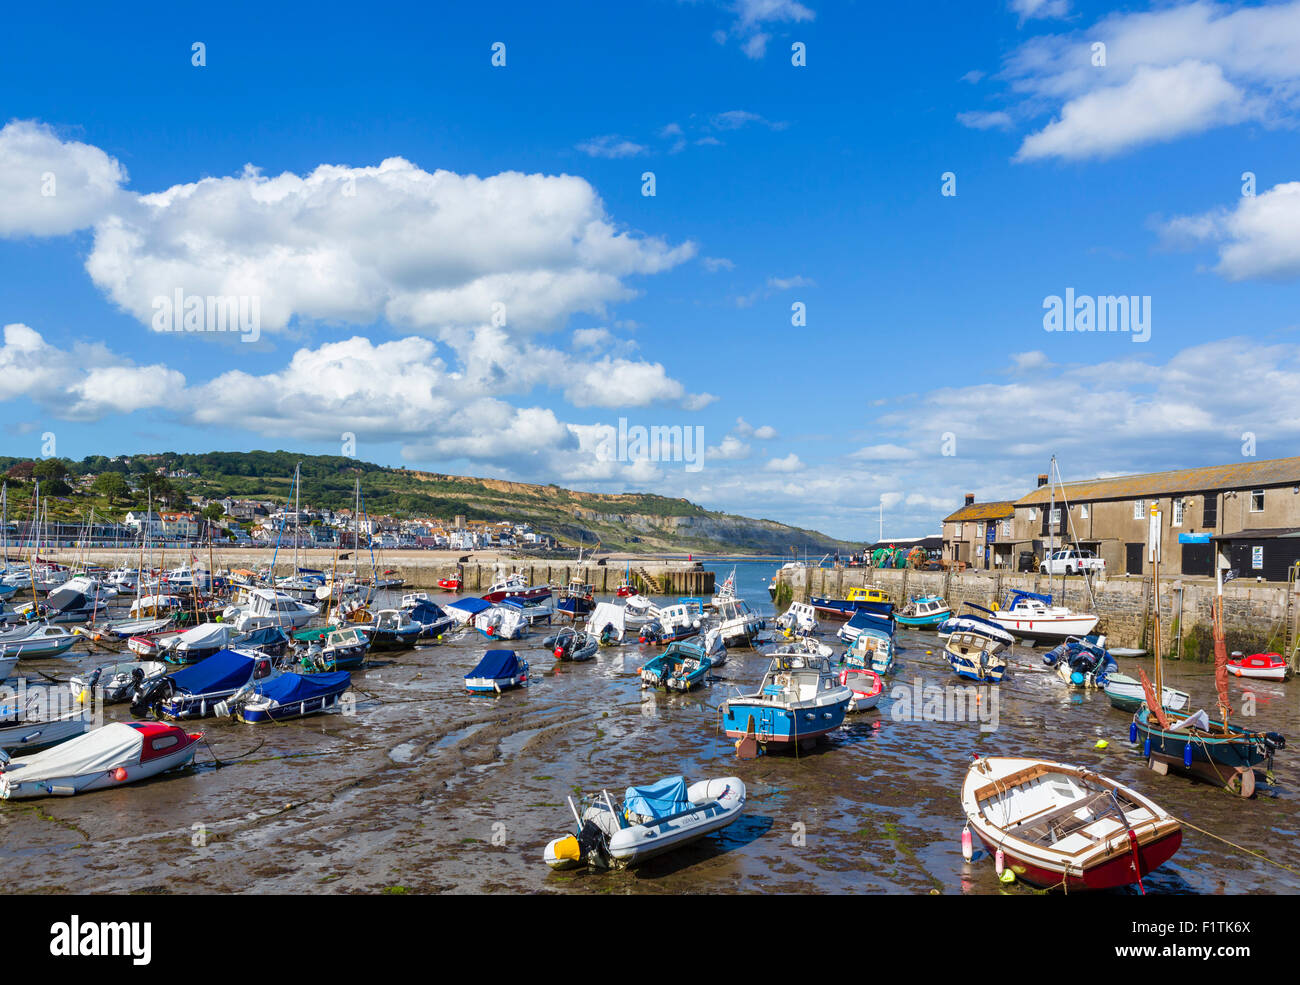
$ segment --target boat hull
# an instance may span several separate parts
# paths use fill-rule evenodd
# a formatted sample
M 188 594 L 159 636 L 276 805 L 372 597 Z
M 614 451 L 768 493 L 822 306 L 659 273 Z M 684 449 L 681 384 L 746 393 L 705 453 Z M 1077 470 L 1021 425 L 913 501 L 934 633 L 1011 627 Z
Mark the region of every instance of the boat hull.
M 1084 637 L 1092 633 L 1099 621 L 1098 616 L 1083 616 L 1075 617 L 1019 619 L 995 613 L 991 618 L 998 626 L 1019 639 L 1037 642 L 1062 642 L 1071 637 Z
M 1166 731 L 1149 720 L 1149 709 L 1143 708 L 1134 716 L 1138 740 L 1146 751 L 1149 740 L 1149 752 L 1186 763 L 1186 750 L 1191 749 L 1191 763 L 1217 767 L 1231 771 L 1247 769 L 1263 764 L 1272 769 L 1272 753 L 1265 748 L 1262 742 L 1251 738 L 1249 733 L 1231 726 L 1227 736 L 1197 734 L 1191 737 L 1185 732 Z M 1211 730 L 1221 727 L 1221 723 L 1211 721 Z M 1231 777 L 1225 773 L 1225 782 Z
M 741 739 L 752 733 L 761 745 L 777 747 L 788 747 L 800 742 L 817 739 L 840 727 L 852 699 L 851 695 L 834 704 L 805 708 L 786 708 L 774 705 L 737 699 L 726 701 L 723 706 L 722 727 L 728 738 Z
M 857 612 L 863 610 L 884 616 L 891 616 L 894 611 L 892 603 L 857 600 L 832 599 L 828 597 L 812 596 L 810 602 L 817 614 L 835 620 L 848 620 Z
M 1093 891 L 1118 888 L 1135 883 L 1132 851 L 1127 848 L 1108 860 L 1089 868 L 1078 874 L 1072 873 L 1066 878 L 1063 867 L 1056 867 L 1046 862 L 1019 856 L 1005 844 L 999 845 L 977 830 L 977 834 L 986 851 L 993 855 L 999 846 L 1003 848 L 1005 866 L 1015 873 L 1017 878 L 1036 888 L 1062 888 L 1069 892 L 1085 890 Z M 1170 859 L 1182 844 L 1182 831 L 1178 830 L 1172 833 L 1138 848 L 1139 874 L 1144 877 Z

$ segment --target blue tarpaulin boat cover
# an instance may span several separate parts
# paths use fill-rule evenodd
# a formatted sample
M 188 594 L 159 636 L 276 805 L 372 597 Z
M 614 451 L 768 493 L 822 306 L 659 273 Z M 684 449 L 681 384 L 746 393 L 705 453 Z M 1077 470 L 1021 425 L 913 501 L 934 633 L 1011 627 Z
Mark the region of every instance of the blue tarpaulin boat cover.
M 447 607 L 457 609 L 472 615 L 478 614 L 491 606 L 493 604 L 481 598 L 473 597 L 449 603 Z
M 217 691 L 234 690 L 248 683 L 252 677 L 256 661 L 254 657 L 228 649 L 224 649 L 211 656 L 191 666 L 178 671 L 171 675 L 178 693 L 205 694 Z
M 666 817 L 689 810 L 693 807 L 687 796 L 687 784 L 683 776 L 674 776 L 658 781 L 654 784 L 638 787 L 628 787 L 624 799 L 624 806 L 627 811 L 641 815 L 657 818 Z
M 465 675 L 465 679 L 481 678 L 496 680 L 514 677 L 519 672 L 520 666 L 519 659 L 513 650 L 488 650 L 472 671 Z
M 407 610 L 413 621 L 425 625 L 429 625 L 447 617 L 438 605 L 428 600 L 421 600 Z
M 283 705 L 289 705 L 311 700 L 343 690 L 350 685 L 350 673 L 346 671 L 303 675 L 293 673 L 286 673 L 272 679 L 259 688 L 260 694 Z
M 851 618 L 845 627 L 871 631 L 889 636 L 893 636 L 893 620 L 889 617 L 863 609 L 859 609 Z
M 275 626 L 267 626 L 250 632 L 237 638 L 234 642 L 238 645 L 253 648 L 259 648 L 278 645 L 287 642 L 288 638 L 284 630 Z

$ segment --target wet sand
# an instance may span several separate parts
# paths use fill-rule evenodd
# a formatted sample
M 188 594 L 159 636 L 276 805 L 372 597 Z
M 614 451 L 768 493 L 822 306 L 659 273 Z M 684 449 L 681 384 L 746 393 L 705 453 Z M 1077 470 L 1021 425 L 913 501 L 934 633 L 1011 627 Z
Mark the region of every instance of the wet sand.
M 972 754 L 1042 756 L 1094 767 L 1145 792 L 1178 817 L 1299 870 L 1296 744 L 1278 754 L 1277 787 L 1246 803 L 1215 787 L 1150 772 L 1127 739 L 1130 716 L 1113 709 L 1101 693 L 1071 692 L 1042 667 L 1041 650 L 1013 649 L 1014 675 L 1001 685 L 998 730 L 982 734 L 978 723 L 895 721 L 890 690 L 919 678 L 926 684 L 956 685 L 933 634 L 900 630 L 900 665 L 878 710 L 854 717 L 812 753 L 740 761 L 716 727 L 718 705 L 735 687 L 756 685 L 768 662 L 756 651 L 732 651 L 713 686 L 686 696 L 641 691 L 636 671 L 651 652 L 634 644 L 602 649 L 594 662 L 555 666 L 540 629 L 512 646 L 532 664 L 532 686 L 492 698 L 468 695 L 461 679 L 490 644 L 481 636 L 375 657 L 370 668 L 354 673 L 356 712 L 255 727 L 210 719 L 190 726 L 204 731 L 221 767 L 205 748 L 194 767 L 144 783 L 75 797 L 0 804 L 5 882 L 10 892 L 183 893 L 429 892 L 588 893 L 1026 893 L 1025 886 L 1002 887 L 988 858 L 966 864 L 961 857 L 959 787 Z M 546 841 L 568 831 L 567 793 L 612 790 L 678 773 L 692 779 L 737 774 L 749 788 L 743 818 L 717 835 L 626 873 L 552 873 L 540 860 Z M 1300 893 L 1300 878 L 1188 829 L 1175 858 L 1145 880 L 1148 893 Z M 1260 727 L 1297 736 L 1296 683 L 1253 682 Z M 1172 665 L 1168 683 L 1191 692 L 1197 705 L 1213 708 L 1213 674 L 1207 665 Z M 37 670 L 62 679 L 110 659 L 87 655 L 81 642 L 68 659 L 23 662 L 19 669 L 32 682 Z M 122 704 L 107 709 L 112 720 L 130 717 Z M 1120 660 L 1122 671 L 1134 673 L 1139 662 Z M 1232 680 L 1238 701 L 1244 682 Z

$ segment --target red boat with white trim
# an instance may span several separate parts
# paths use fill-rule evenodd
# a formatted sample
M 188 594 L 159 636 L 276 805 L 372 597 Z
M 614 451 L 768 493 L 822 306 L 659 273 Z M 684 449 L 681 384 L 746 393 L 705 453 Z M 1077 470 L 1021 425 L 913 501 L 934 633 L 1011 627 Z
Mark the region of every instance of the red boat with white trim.
M 0 799 L 19 799 L 49 796 L 64 796 L 136 782 L 187 764 L 193 759 L 204 733 L 188 733 L 176 726 L 157 722 L 116 722 L 32 755 L 0 761 Z
M 1173 856 L 1182 843 L 1181 823 L 1145 796 L 1113 780 L 1085 768 L 1032 759 L 993 757 L 975 759 L 966 776 L 961 797 L 968 823 L 990 853 L 1001 851 L 1004 867 L 1029 884 L 1044 888 L 1064 887 L 1067 891 L 1113 888 L 1133 884 Z
M 486 601 L 496 603 L 511 599 L 525 603 L 551 597 L 551 590 L 549 586 L 530 587 L 524 577 L 517 572 L 496 580 L 482 597 Z
M 1229 673 L 1239 677 L 1278 681 L 1285 681 L 1290 675 L 1290 669 L 1284 659 L 1278 653 L 1261 653 L 1248 656 L 1236 657 L 1226 662 L 1226 668 Z
M 462 587 L 462 581 L 459 576 L 455 576 L 448 578 L 438 579 L 436 583 L 438 588 L 444 592 L 455 593 L 460 591 Z

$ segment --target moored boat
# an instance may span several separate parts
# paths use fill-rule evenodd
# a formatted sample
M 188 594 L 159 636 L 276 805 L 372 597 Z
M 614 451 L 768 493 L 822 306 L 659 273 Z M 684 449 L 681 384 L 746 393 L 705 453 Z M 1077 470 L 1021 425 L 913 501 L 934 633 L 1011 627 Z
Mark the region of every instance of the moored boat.
M 801 652 L 779 649 L 772 656 L 772 661 L 757 691 L 728 697 L 720 706 L 721 724 L 727 736 L 738 740 L 751 739 L 761 748 L 789 748 L 795 745 L 808 745 L 841 725 L 854 694 L 849 687 L 840 683 L 828 657 Z
M 640 670 L 641 688 L 653 687 L 673 691 L 687 691 L 703 685 L 713 664 L 701 646 L 692 642 L 675 641 L 664 652 L 650 659 Z
M 847 713 L 859 713 L 876 707 L 882 695 L 884 684 L 882 678 L 872 670 L 865 668 L 845 667 L 840 674 L 840 683 L 848 687 L 852 692 L 852 697 L 847 708 Z
M 1042 656 L 1044 664 L 1055 669 L 1061 680 L 1069 687 L 1081 689 L 1104 689 L 1110 674 L 1118 670 L 1118 664 L 1105 648 L 1105 637 L 1091 637 L 1084 639 L 1068 639 Z
M 853 620 L 862 622 L 844 657 L 844 662 L 851 667 L 867 668 L 878 674 L 887 674 L 892 672 L 895 666 L 895 641 L 892 622 L 880 619 L 869 613 L 857 613 Z M 865 620 L 874 620 L 870 624 Z
M 881 589 L 865 587 L 852 587 L 843 600 L 827 596 L 810 596 L 810 602 L 819 616 L 841 621 L 849 619 L 857 612 L 866 611 L 885 616 L 892 616 L 893 606 L 888 593 Z
M 67 796 L 139 781 L 188 764 L 195 754 L 203 733 L 188 733 L 176 726 L 153 722 L 115 722 L 42 752 L 12 759 L 0 765 L 0 799 L 19 799 L 46 796 Z
M 38 659 L 59 656 L 67 652 L 75 644 L 77 636 L 61 626 L 38 623 L 27 627 L 20 627 L 6 634 L 0 641 L 0 658 Z
M 1290 677 L 1291 671 L 1285 660 L 1278 653 L 1258 653 L 1248 656 L 1236 655 L 1225 663 L 1226 671 L 1236 677 L 1277 681 L 1283 681 Z
M 568 662 L 584 662 L 594 658 L 599 647 L 599 639 L 594 635 L 571 628 L 566 628 L 543 641 L 543 645 L 552 650 L 556 660 Z
M 951 609 L 942 597 L 936 596 L 918 596 L 913 598 L 901 608 L 894 612 L 894 617 L 898 624 L 915 628 L 934 628 L 951 616 Z
M 1144 690 L 1140 680 L 1122 674 L 1112 673 L 1107 676 L 1103 689 L 1113 707 L 1126 712 L 1136 712 L 1145 700 Z M 1183 712 L 1189 707 L 1191 699 L 1187 692 L 1164 686 L 1162 699 L 1165 709 L 1175 712 Z
M 1100 619 L 1096 615 L 1077 612 L 1066 607 L 1054 605 L 1052 595 L 1014 590 L 1004 608 L 991 611 L 989 618 L 1018 638 L 1034 642 L 1059 642 L 1070 637 L 1084 637 L 1092 633 Z
M 955 674 L 962 678 L 985 684 L 1000 684 L 1005 674 L 1007 661 L 1004 649 L 1006 644 L 996 636 L 980 632 L 975 629 L 966 629 L 951 634 L 944 642 L 944 654 Z
M 505 690 L 522 686 L 528 682 L 529 663 L 519 658 L 513 650 L 499 649 L 487 651 L 474 669 L 464 676 L 465 686 L 468 691 L 475 693 L 499 693 Z
M 744 808 L 746 793 L 744 782 L 733 776 L 690 783 L 678 775 L 646 786 L 627 788 L 622 804 L 616 806 L 606 791 L 589 799 L 580 813 L 572 798 L 567 799 L 576 824 L 573 834 L 550 841 L 544 851 L 544 862 L 554 870 L 590 866 L 600 869 L 630 867 L 695 841 L 734 822 Z
M 1108 777 L 1080 767 L 1026 758 L 993 757 L 977 759 L 967 771 L 960 798 L 970 827 L 990 853 L 1002 852 L 1005 868 L 1032 886 L 1070 891 L 1106 889 L 1130 885 L 1168 860 L 1181 846 L 1181 824 L 1150 799 Z
M 243 692 L 233 696 L 219 706 L 218 715 L 230 714 L 245 724 L 253 724 L 294 719 L 325 712 L 339 704 L 343 696 L 350 689 L 351 675 L 346 670 L 305 675 L 287 672 L 265 681 L 250 684 Z

